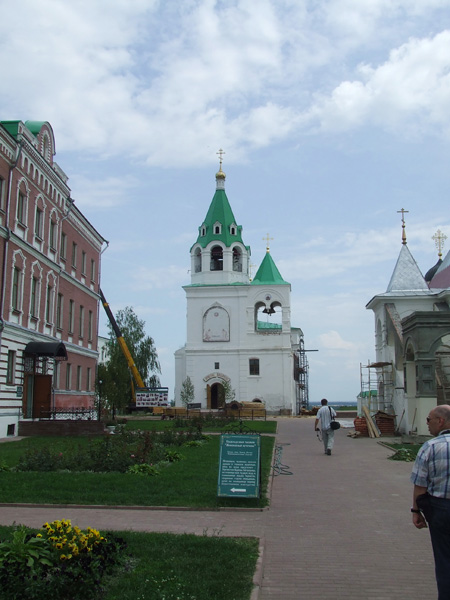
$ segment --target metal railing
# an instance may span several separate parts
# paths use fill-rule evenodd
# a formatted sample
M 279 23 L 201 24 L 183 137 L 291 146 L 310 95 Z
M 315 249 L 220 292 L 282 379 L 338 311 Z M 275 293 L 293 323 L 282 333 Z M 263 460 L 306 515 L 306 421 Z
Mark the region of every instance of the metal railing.
M 72 407 L 68 408 L 59 408 L 48 410 L 41 410 L 40 413 L 39 420 L 98 420 L 98 410 L 91 408 L 87 408 Z

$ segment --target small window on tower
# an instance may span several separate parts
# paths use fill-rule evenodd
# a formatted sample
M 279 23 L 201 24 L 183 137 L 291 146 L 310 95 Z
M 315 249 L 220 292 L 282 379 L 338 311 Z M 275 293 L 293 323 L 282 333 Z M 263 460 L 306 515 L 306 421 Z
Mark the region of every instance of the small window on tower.
M 215 370 L 218 370 L 220 368 L 220 364 L 219 362 L 215 362 L 214 365 Z
M 259 359 L 255 358 L 251 358 L 250 360 L 249 358 L 249 374 L 258 376 L 260 374 L 259 363 Z
M 201 229 L 201 235 L 204 236 L 206 235 L 206 228 L 204 225 Z

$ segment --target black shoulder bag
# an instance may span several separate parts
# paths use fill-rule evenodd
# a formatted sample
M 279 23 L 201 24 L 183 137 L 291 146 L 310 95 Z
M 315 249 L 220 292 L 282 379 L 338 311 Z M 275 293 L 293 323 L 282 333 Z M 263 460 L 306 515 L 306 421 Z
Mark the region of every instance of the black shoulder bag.
M 337 430 L 340 428 L 340 424 L 339 422 L 335 420 L 335 418 L 332 413 L 331 408 L 330 406 L 329 408 L 331 420 L 330 427 L 333 430 Z

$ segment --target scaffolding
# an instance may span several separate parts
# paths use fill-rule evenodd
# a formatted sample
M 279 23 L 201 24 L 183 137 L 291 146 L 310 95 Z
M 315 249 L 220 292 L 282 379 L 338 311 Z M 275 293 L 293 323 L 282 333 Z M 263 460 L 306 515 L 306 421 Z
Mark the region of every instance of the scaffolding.
M 303 409 L 309 410 L 309 382 L 308 384 L 309 368 L 308 361 L 304 344 L 303 335 L 300 339 L 298 351 L 295 354 L 295 374 L 294 374 L 296 385 L 296 414 L 300 414 Z
M 367 406 L 371 414 L 381 410 L 389 414 L 394 412 L 393 402 L 394 390 L 394 373 L 393 364 L 389 362 L 382 362 L 370 363 L 369 360 L 367 365 L 360 364 L 360 373 L 361 391 L 358 398 L 363 406 Z

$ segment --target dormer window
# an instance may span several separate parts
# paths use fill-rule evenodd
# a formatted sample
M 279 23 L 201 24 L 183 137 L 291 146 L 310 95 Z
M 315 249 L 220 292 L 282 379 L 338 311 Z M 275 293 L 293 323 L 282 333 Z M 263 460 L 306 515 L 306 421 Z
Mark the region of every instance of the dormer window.
M 231 226 L 230 230 L 230 234 L 234 236 L 235 234 L 236 236 L 236 228 L 235 226 Z
M 222 232 L 222 225 L 218 222 L 217 221 L 214 225 L 213 232 L 214 230 L 214 235 L 220 235 Z
M 205 236 L 206 234 L 206 226 L 203 225 L 201 228 L 201 236 Z

